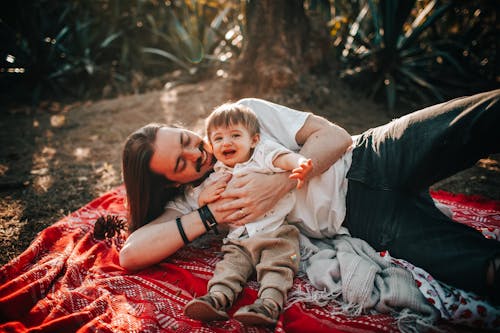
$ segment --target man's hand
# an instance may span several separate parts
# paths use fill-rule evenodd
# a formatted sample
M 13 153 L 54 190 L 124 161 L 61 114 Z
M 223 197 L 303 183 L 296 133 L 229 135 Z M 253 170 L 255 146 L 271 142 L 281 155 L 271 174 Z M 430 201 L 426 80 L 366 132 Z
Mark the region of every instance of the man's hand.
M 273 208 L 278 201 L 289 191 L 295 187 L 298 182 L 288 177 L 289 173 L 279 173 L 270 175 L 257 173 L 248 173 L 250 174 L 234 175 L 228 184 L 225 191 L 221 194 L 221 199 L 230 199 L 215 209 L 219 212 L 224 212 L 228 214 L 222 222 L 231 223 L 238 225 L 242 225 L 255 220 Z

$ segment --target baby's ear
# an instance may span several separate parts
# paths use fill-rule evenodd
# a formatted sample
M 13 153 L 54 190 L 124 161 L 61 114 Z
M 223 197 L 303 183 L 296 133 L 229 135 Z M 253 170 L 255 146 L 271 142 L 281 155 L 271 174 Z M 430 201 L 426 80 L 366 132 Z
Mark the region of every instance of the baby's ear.
M 258 143 L 260 140 L 260 135 L 261 134 L 257 133 L 252 137 L 252 141 L 251 148 L 255 148 L 255 147 Z

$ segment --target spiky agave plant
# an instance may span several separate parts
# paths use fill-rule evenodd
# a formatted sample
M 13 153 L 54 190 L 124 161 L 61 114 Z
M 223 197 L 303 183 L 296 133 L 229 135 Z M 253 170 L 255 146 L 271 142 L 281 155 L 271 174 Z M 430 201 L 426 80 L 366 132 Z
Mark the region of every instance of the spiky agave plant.
M 445 37 L 435 33 L 434 29 L 436 24 L 450 8 L 451 3 L 442 3 L 438 0 L 425 1 L 403 0 L 365 0 L 355 20 L 350 24 L 343 48 L 341 58 L 343 65 L 341 72 L 341 77 L 364 77 L 363 82 L 369 82 L 372 97 L 385 90 L 386 97 L 389 110 L 393 110 L 399 95 L 407 93 L 417 96 L 423 101 L 436 100 L 440 101 L 444 100 L 443 87 L 439 83 L 439 76 L 443 69 L 452 66 L 456 72 L 463 72 L 463 68 L 449 49 L 459 47 Z
M 240 2 L 232 0 L 223 0 L 219 1 L 188 1 L 180 2 L 176 5 L 172 4 L 164 6 L 161 17 L 148 16 L 147 25 L 153 35 L 159 39 L 155 46 L 142 47 L 142 51 L 147 54 L 151 54 L 162 57 L 173 63 L 178 67 L 192 74 L 196 72 L 200 67 L 205 66 L 213 61 L 223 62 L 240 54 L 242 35 L 240 12 Z

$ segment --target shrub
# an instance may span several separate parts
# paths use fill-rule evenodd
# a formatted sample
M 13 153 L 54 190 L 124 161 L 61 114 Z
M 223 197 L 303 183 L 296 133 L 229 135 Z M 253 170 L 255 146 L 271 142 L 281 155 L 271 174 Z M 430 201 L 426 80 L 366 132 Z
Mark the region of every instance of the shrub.
M 377 1 L 368 0 L 359 2 L 360 10 L 354 19 L 349 20 L 349 26 L 342 38 L 340 59 L 341 63 L 340 75 L 356 85 L 357 89 L 366 89 L 372 97 L 384 93 L 390 110 L 393 110 L 398 100 L 416 101 L 425 104 L 484 89 L 488 86 L 494 85 L 495 75 L 481 67 L 494 62 L 495 52 L 491 50 L 480 55 L 479 43 L 487 49 L 487 44 L 480 41 L 492 41 L 494 34 L 494 24 L 487 23 L 494 19 L 494 11 L 489 4 L 479 1 L 458 5 L 450 1 L 446 2 L 434 0 L 417 1 L 407 0 L 383 0 Z
M 36 0 L 3 3 L 0 19 L 0 34 L 4 43 L 0 56 L 0 87 L 3 100 L 24 100 L 29 97 L 35 105 L 41 98 L 80 98 L 99 97 L 104 93 L 110 95 L 126 92 L 138 92 L 147 88 L 147 77 L 160 76 L 175 69 L 180 68 L 192 73 L 196 72 L 209 61 L 225 61 L 230 51 L 234 53 L 239 51 L 241 40 L 238 11 L 239 0 L 212 1 L 159 1 L 153 0 L 131 1 L 110 0 L 90 1 L 70 1 Z

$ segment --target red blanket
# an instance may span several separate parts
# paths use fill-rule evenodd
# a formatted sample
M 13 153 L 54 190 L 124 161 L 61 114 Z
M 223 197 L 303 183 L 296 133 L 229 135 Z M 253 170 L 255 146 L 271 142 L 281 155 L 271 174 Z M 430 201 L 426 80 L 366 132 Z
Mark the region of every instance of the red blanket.
M 159 264 L 135 273 L 128 272 L 119 266 L 118 253 L 124 236 L 118 236 L 105 240 L 98 240 L 93 237 L 94 223 L 98 217 L 110 215 L 125 218 L 124 195 L 122 186 L 97 199 L 41 232 L 25 252 L 0 269 L 0 332 L 198 332 L 238 332 L 243 330 L 242 324 L 234 320 L 205 324 L 186 318 L 182 312 L 184 305 L 195 296 L 205 294 L 206 284 L 220 255 L 217 250 L 220 246 L 220 236 L 203 237 L 191 245 L 180 250 L 173 256 Z M 304 303 L 295 303 L 284 311 L 274 332 L 398 332 L 394 319 L 388 315 L 366 315 L 355 318 L 329 314 L 329 304 L 322 308 Z M 439 200 L 451 206 L 458 221 L 471 225 L 494 237 L 500 229 L 500 202 L 483 201 L 476 197 L 454 196 L 441 192 L 432 194 Z M 256 296 L 257 284 L 253 279 L 248 285 L 229 314 L 233 313 L 241 306 L 252 303 Z M 306 280 L 301 275 L 295 279 L 294 289 L 311 287 Z M 246 328 L 253 332 L 266 332 L 270 329 Z M 442 327 L 446 330 L 452 326 L 444 323 Z

